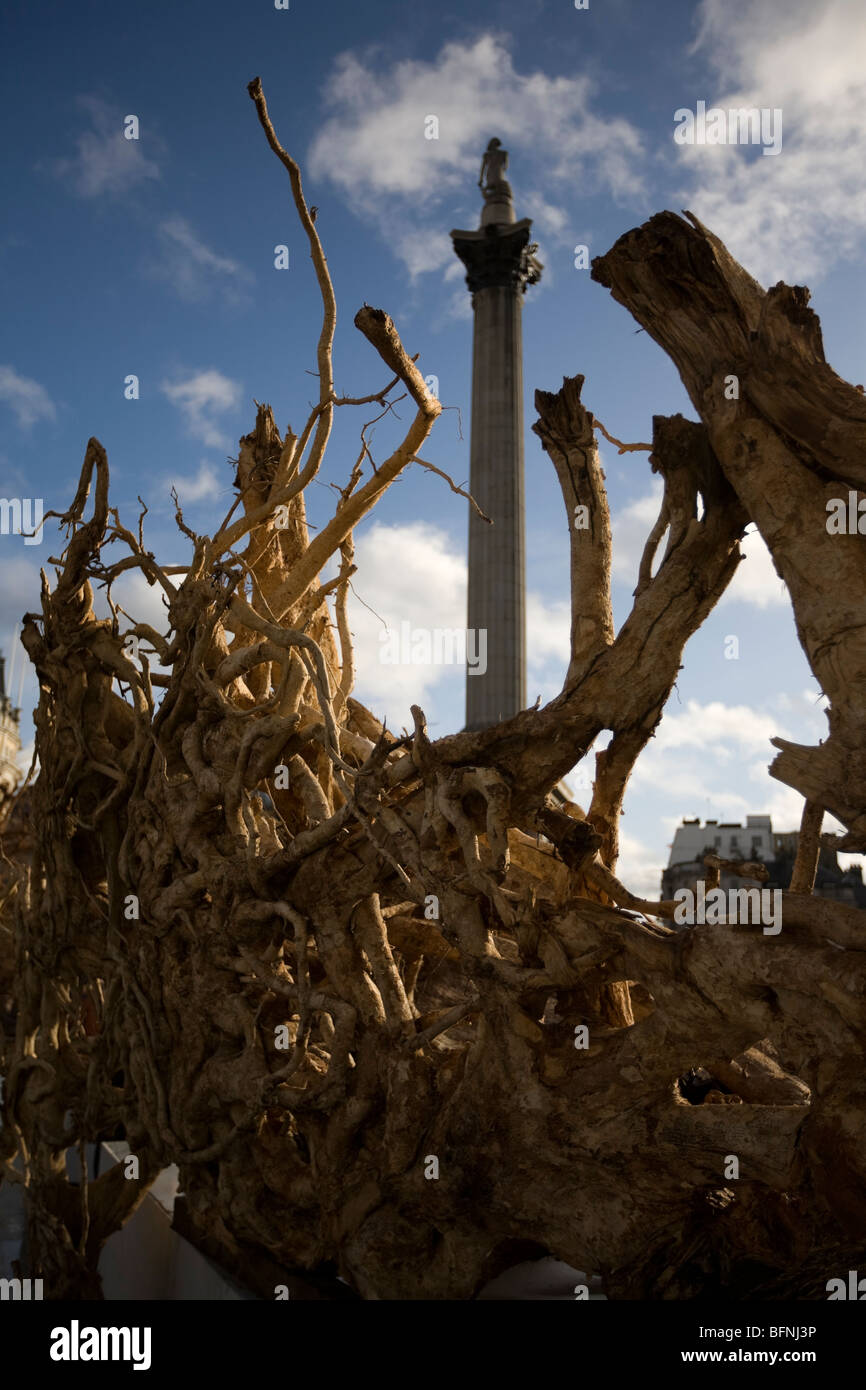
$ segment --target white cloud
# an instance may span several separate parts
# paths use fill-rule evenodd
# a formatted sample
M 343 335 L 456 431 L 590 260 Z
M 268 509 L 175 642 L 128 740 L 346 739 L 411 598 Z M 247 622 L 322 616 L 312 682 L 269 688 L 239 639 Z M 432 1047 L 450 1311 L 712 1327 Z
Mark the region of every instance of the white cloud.
M 620 828 L 620 854 L 616 871 L 618 877 L 635 896 L 654 901 L 658 900 L 660 893 L 661 871 L 663 860 L 659 849 L 654 850 L 638 838 Z
M 1 365 L 0 370 L 0 400 L 5 401 L 15 413 L 21 428 L 29 428 L 41 418 L 54 419 L 56 414 L 55 407 L 46 389 L 34 380 L 20 375 L 10 365 Z
M 167 598 L 161 585 L 157 583 L 150 585 L 140 570 L 129 570 L 120 575 L 112 587 L 111 594 L 113 603 L 123 611 L 119 617 L 119 631 L 124 635 L 132 624 L 142 623 L 149 625 L 158 633 L 169 638 L 169 628 L 167 610 Z M 94 611 L 99 618 L 108 618 L 112 616 L 103 588 L 97 588 L 94 593 Z M 167 671 L 156 655 L 149 650 L 146 640 L 142 640 L 151 671 Z M 179 584 L 183 577 L 176 575 L 172 577 L 174 584 Z M 163 560 L 166 564 L 183 563 L 177 559 Z
M 130 570 L 121 575 L 112 587 L 112 597 L 130 616 L 133 621 L 147 624 L 163 635 L 168 635 L 168 623 L 165 592 L 159 583 L 151 585 L 140 571 Z M 174 583 L 179 583 L 183 576 L 173 576 Z M 100 605 L 95 602 L 95 606 L 100 612 Z M 103 610 L 108 613 L 107 604 Z M 120 627 L 125 630 L 123 622 Z
M 540 694 L 542 705 L 556 697 L 562 689 L 570 654 L 570 601 L 551 601 L 530 590 L 526 597 L 527 702 L 531 705 Z
M 167 481 L 176 488 L 181 505 L 192 504 L 207 498 L 218 500 L 226 480 L 221 480 L 212 465 L 205 461 L 201 461 L 197 473 L 191 476 L 174 475 Z
M 396 524 L 374 523 L 357 535 L 355 561 L 358 568 L 349 605 L 358 674 L 357 695 L 380 715 L 387 714 L 391 727 L 411 726 L 410 705 L 418 702 L 424 709 L 437 736 L 452 728 L 463 724 L 465 669 L 462 664 L 385 663 L 381 660 L 388 632 L 399 635 L 404 621 L 413 629 L 465 630 L 467 569 L 465 551 L 443 530 L 422 521 Z M 527 646 L 530 701 L 540 692 L 545 701 L 560 692 L 568 662 L 570 617 L 568 603 L 549 603 L 533 592 L 527 594 Z
M 719 602 L 725 604 L 733 602 L 748 603 L 759 609 L 790 606 L 788 591 L 775 569 L 768 549 L 760 533 L 753 526 L 739 543 L 744 556 L 731 582 Z M 649 492 L 613 512 L 611 518 L 613 542 L 612 579 L 636 584 L 641 556 L 649 533 L 658 516 L 663 492 L 663 485 L 660 480 L 653 483 Z M 657 547 L 653 568 L 655 572 L 660 564 L 667 544 L 667 532 Z
M 355 562 L 358 568 L 348 606 L 358 674 L 356 694 L 393 728 L 411 724 L 410 705 L 419 702 L 433 725 L 444 701 L 461 703 L 465 669 L 460 665 L 392 664 L 381 661 L 388 631 L 399 633 L 404 621 L 416 628 L 466 628 L 466 562 L 445 531 L 418 521 L 393 525 L 377 522 L 360 531 L 356 538 Z
M 77 153 L 74 158 L 53 160 L 51 167 L 57 175 L 70 181 L 75 191 L 82 197 L 97 197 L 109 194 L 122 194 L 141 182 L 160 178 L 159 166 L 143 153 L 143 140 L 127 140 L 124 134 L 124 113 L 107 105 L 101 98 L 94 96 L 81 96 L 77 103 L 89 113 L 93 128 L 77 137 Z M 157 142 L 152 135 L 145 146 L 153 154 Z
M 30 739 L 23 747 L 16 761 L 18 766 L 26 776 L 30 768 L 33 758 L 35 750 L 35 740 Z M 38 771 L 38 760 L 34 772 Z
M 444 292 L 438 301 L 439 305 L 439 315 L 430 321 L 434 327 L 439 327 L 443 321 L 447 320 L 451 321 L 460 320 L 471 322 L 473 318 L 472 300 L 464 287 L 458 289 L 451 289 L 449 293 Z M 451 278 L 446 271 L 443 280 L 447 280 Z
M 776 735 L 792 736 L 781 720 L 768 712 L 745 705 L 727 705 L 722 702 L 689 700 L 681 712 L 668 706 L 654 736 L 638 759 L 627 794 L 626 809 L 632 810 L 636 799 L 650 798 L 654 820 L 661 806 L 677 807 L 682 815 L 714 815 L 727 820 L 741 819 L 746 814 L 762 810 L 776 785 L 766 772 L 775 752 L 769 740 Z M 748 783 L 764 781 L 760 791 L 750 791 Z
M 748 531 L 739 545 L 745 557 L 738 567 L 732 580 L 721 599 L 720 605 L 737 601 L 751 604 L 760 609 L 777 606 L 790 607 L 790 598 L 786 586 L 776 571 L 769 551 L 760 533 L 756 529 Z
M 527 190 L 526 195 L 527 202 L 532 205 L 534 222 L 537 230 L 557 238 L 570 237 L 570 220 L 566 212 L 559 206 L 548 201 L 544 194 L 537 190 Z
M 749 767 L 749 781 L 761 786 L 760 811 L 771 816 L 776 832 L 799 828 L 804 805 L 804 797 L 794 789 L 767 775 L 767 761 L 757 761 Z M 824 831 L 829 831 L 837 824 L 833 817 L 825 817 Z M 775 755 L 776 750 L 770 750 Z
M 670 832 L 683 816 L 714 816 L 723 820 L 742 821 L 744 816 L 758 813 L 771 815 L 776 831 L 798 828 L 804 803 L 801 795 L 769 775 L 769 766 L 778 752 L 769 741 L 776 735 L 798 743 L 815 744 L 827 735 L 825 701 L 816 702 L 816 690 L 777 695 L 771 709 L 689 700 L 682 711 L 667 709 L 654 736 L 636 764 L 626 800 L 626 810 L 633 813 L 639 803 L 652 821 L 659 820 L 659 805 L 678 807 L 679 818 L 660 817 L 662 826 Z M 824 830 L 836 828 L 828 816 Z
M 23 655 L 31 674 L 33 670 L 17 635 L 20 631 L 21 619 L 25 611 L 40 612 L 40 562 L 4 550 L 3 561 L 3 582 L 0 586 L 0 649 L 6 656 L 7 692 L 16 695 L 18 678 L 16 673 L 14 691 L 9 686 L 10 672 L 15 651 L 14 663 L 17 669 Z
M 32 756 L 32 711 L 39 698 L 38 678 L 34 667 L 20 642 L 21 619 L 25 612 L 41 613 L 40 594 L 40 563 L 4 548 L 2 573 L 4 581 L 0 585 L 0 648 L 5 658 L 6 691 L 16 706 L 20 699 L 21 717 L 20 734 L 26 746 L 17 759 L 18 766 L 26 772 Z M 54 583 L 54 574 L 50 571 L 50 582 Z
M 639 564 L 648 535 L 659 514 L 664 490 L 662 480 L 655 480 L 646 494 L 613 511 L 611 515 L 612 549 L 611 573 L 614 580 L 630 581 L 633 586 L 637 583 Z M 667 541 L 664 537 L 656 552 L 656 565 L 660 562 Z
M 642 144 L 638 130 L 623 118 L 598 115 L 599 86 L 590 76 L 551 77 L 541 71 L 519 72 L 503 39 L 486 32 L 471 43 L 447 42 L 431 61 L 403 60 L 385 69 L 378 54 L 344 53 L 337 58 L 325 96 L 331 111 L 309 149 L 312 177 L 329 180 L 341 190 L 354 212 L 377 225 L 413 276 L 448 265 L 454 253 L 442 230 L 441 205 L 448 199 L 465 226 L 477 226 L 481 204 L 480 192 L 473 197 L 483 151 L 494 132 L 509 146 L 520 214 L 536 218 L 543 230 L 566 238 L 569 213 L 551 198 L 555 193 L 570 203 L 576 186 L 602 189 L 621 200 L 643 193 Z M 425 122 L 430 115 L 439 119 L 438 139 L 425 139 Z
M 211 249 L 185 218 L 173 215 L 161 223 L 157 229 L 160 246 L 160 258 L 147 262 L 147 268 L 151 274 L 170 283 L 181 298 L 189 302 L 200 301 L 216 290 L 232 304 L 245 302 L 247 286 L 254 280 L 252 274 L 233 258 L 218 253 Z
M 535 592 L 529 592 L 526 599 L 527 615 L 527 656 L 530 667 L 543 664 L 550 660 L 556 661 L 562 668 L 563 679 L 570 655 L 570 601 L 548 601 Z
M 214 415 L 237 409 L 241 399 L 241 388 L 239 383 L 230 379 L 217 370 L 211 369 L 198 372 L 179 382 L 163 382 L 160 388 L 172 403 L 178 407 L 185 417 L 188 432 L 213 448 L 226 448 L 227 435 L 214 421 Z
M 699 94 L 709 105 L 727 109 L 753 106 L 783 110 L 782 152 L 774 157 L 733 145 L 677 147 L 684 170 L 690 175 L 689 191 L 676 195 L 718 236 L 753 275 L 767 283 L 815 281 L 836 262 L 859 252 L 866 227 L 866 208 L 862 172 L 866 159 L 866 126 L 862 116 L 866 94 L 866 31 L 861 0 L 703 0 L 698 16 L 699 32 L 692 51 L 706 55 L 717 75 L 718 88 Z M 681 104 L 695 108 L 691 96 Z
M 461 273 L 462 267 L 455 257 L 450 237 L 446 233 L 426 228 L 401 227 L 396 230 L 398 240 L 396 248 L 400 256 L 413 278 L 420 274 L 440 270 L 452 272 L 452 263 L 457 266 L 457 274 Z M 453 272 L 447 277 L 453 278 Z
M 656 752 L 675 748 L 699 747 L 707 753 L 724 752 L 727 745 L 742 753 L 761 749 L 773 753 L 768 740 L 780 733 L 779 722 L 775 717 L 746 705 L 731 706 L 719 701 L 712 701 L 703 705 L 695 700 L 688 700 L 683 714 L 668 710 L 663 715 L 651 746 Z

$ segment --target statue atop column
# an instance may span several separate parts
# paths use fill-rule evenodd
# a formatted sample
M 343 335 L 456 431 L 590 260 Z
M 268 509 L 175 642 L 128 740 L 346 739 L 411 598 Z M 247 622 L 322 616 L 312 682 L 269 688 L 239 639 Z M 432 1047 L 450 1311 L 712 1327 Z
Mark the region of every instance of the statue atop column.
M 501 147 L 501 141 L 494 137 L 489 142 L 483 157 L 478 184 L 481 188 L 486 202 L 495 202 L 512 201 L 512 192 L 510 185 L 504 177 L 504 172 L 508 165 L 508 152 Z
M 531 219 L 516 220 L 512 189 L 505 175 L 510 157 L 499 138 L 490 138 L 482 159 L 478 181 L 484 198 L 478 230 L 472 231 L 455 230 L 451 234 L 455 250 L 467 269 L 466 283 L 473 295 L 487 287 L 508 287 L 523 293 L 528 285 L 538 283 L 543 268 L 536 256 L 538 244 L 530 241 Z

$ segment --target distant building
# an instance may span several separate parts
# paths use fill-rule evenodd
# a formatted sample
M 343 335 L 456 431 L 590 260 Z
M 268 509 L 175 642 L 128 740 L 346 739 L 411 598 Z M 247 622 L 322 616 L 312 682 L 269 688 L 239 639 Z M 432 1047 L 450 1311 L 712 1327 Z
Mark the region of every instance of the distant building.
M 685 819 L 675 832 L 668 865 L 662 873 L 661 898 L 670 901 L 678 889 L 687 888 L 694 892 L 699 879 L 706 881 L 707 869 L 703 861 L 706 854 L 716 854 L 720 859 L 764 862 L 770 876 L 763 885 L 729 871 L 721 871 L 720 887 L 727 892 L 731 888 L 763 886 L 769 888 L 788 889 L 799 840 L 799 831 L 774 833 L 769 815 L 747 815 L 746 824 L 708 820 L 702 825 L 700 819 Z M 814 891 L 816 895 L 866 909 L 866 891 L 860 866 L 842 870 L 835 850 L 821 848 Z
M 10 796 L 15 790 L 23 774 L 18 761 L 21 750 L 20 727 L 20 710 L 14 707 L 10 696 L 6 694 L 5 679 L 5 657 L 0 652 L 0 803 Z

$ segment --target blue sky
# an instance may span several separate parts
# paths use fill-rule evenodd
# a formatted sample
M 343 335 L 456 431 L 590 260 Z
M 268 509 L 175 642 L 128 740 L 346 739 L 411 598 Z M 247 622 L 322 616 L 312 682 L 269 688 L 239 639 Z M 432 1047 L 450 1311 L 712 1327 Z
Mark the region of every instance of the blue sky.
M 292 0 L 288 11 L 258 3 L 7 5 L 2 64 L 7 199 L 0 239 L 5 324 L 0 357 L 0 496 L 43 497 L 46 510 L 69 506 L 88 437 L 95 433 L 110 454 L 113 501 L 128 525 L 147 501 L 147 544 L 166 562 L 183 558 L 168 493 L 176 484 L 190 525 L 212 534 L 231 501 L 231 454 L 254 420 L 254 399 L 271 402 L 280 426 L 303 424 L 313 396 L 319 301 L 311 265 L 291 207 L 287 176 L 267 148 L 245 85 L 260 74 L 279 137 L 299 160 L 333 275 L 339 311 L 335 361 L 338 391 L 359 396 L 385 385 L 385 372 L 351 321 L 362 302 L 386 308 L 446 406 L 424 455 L 463 482 L 468 478 L 471 308 L 448 231 L 477 225 L 479 155 L 494 133 L 507 145 L 518 216 L 532 216 L 545 276 L 527 295 L 524 315 L 530 700 L 557 692 L 567 663 L 568 535 L 555 473 L 531 431 L 533 392 L 583 372 L 585 402 L 618 439 L 648 440 L 653 413 L 694 413 L 671 363 L 573 259 L 578 243 L 601 255 L 619 235 L 662 208 L 694 210 L 760 281 L 809 284 L 831 364 L 850 381 L 866 379 L 863 170 L 866 25 L 860 0 L 593 1 L 581 12 L 568 0 L 463 5 Z M 634 889 L 655 894 L 674 826 L 686 815 L 731 819 L 771 811 L 777 830 L 797 825 L 801 799 L 767 776 L 773 734 L 812 743 L 826 731 L 819 692 L 796 640 L 788 599 L 761 545 L 752 539 L 732 590 L 687 648 L 684 669 L 656 738 L 639 765 L 626 805 L 622 874 Z M 461 726 L 464 676 L 457 667 L 396 667 L 379 662 L 381 624 L 464 625 L 466 505 L 439 479 L 415 469 L 400 480 L 358 532 L 353 619 L 360 661 L 356 694 L 398 728 L 419 699 L 436 735 Z M 601 440 L 614 520 L 616 620 L 624 619 L 658 496 L 645 454 L 622 456 Z M 754 147 L 676 145 L 673 113 L 697 104 L 783 109 L 783 149 L 775 158 Z M 51 522 L 39 547 L 1 535 L 0 643 L 8 654 L 16 620 L 38 604 L 39 570 L 58 549 Z M 367 412 L 341 412 L 309 511 L 322 523 L 350 469 Z M 158 621 L 160 602 L 141 580 L 118 592 L 134 616 Z M 385 457 L 400 425 L 384 420 L 372 434 L 373 457 Z M 274 269 L 274 245 L 289 245 L 290 269 Z M 140 377 L 140 399 L 124 399 L 126 375 Z M 139 140 L 123 139 L 128 114 L 139 117 Z M 22 705 L 32 710 L 37 684 L 27 675 Z M 424 139 L 427 116 L 439 118 L 439 140 Z M 725 659 L 725 638 L 738 637 L 739 660 Z

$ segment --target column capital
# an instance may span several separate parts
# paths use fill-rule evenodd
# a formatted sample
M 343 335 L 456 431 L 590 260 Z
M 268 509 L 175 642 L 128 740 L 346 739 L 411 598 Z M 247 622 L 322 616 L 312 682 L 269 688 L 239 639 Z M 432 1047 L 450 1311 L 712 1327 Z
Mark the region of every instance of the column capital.
M 491 287 L 509 287 L 524 294 L 527 286 L 539 282 L 543 268 L 536 258 L 537 244 L 530 242 L 531 219 L 523 219 L 513 224 L 491 223 L 476 231 L 452 230 L 451 235 L 455 251 L 467 269 L 466 284 L 472 293 Z

